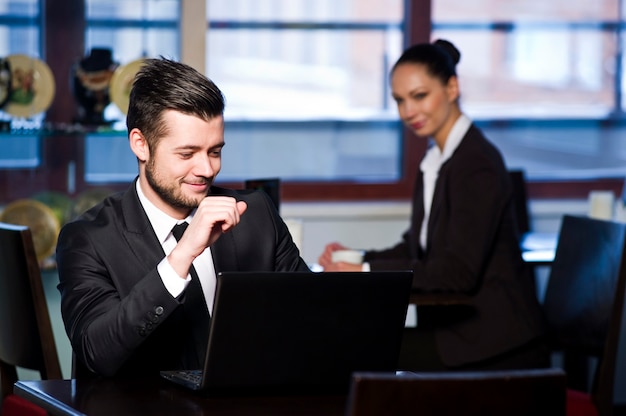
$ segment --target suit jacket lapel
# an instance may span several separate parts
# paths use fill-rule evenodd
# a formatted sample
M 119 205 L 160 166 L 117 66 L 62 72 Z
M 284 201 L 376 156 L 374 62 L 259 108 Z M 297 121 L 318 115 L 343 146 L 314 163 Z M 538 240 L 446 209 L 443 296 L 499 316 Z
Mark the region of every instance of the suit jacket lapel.
M 136 190 L 136 180 L 129 189 L 125 193 L 122 200 L 123 233 L 131 248 L 141 264 L 147 269 L 152 268 L 162 260 L 165 254 L 159 241 L 139 200 Z
M 131 247 L 138 259 L 145 268 L 152 268 L 162 260 L 165 254 L 160 243 L 157 238 L 139 200 L 136 190 L 136 180 L 123 196 L 122 202 L 123 232 Z M 210 247 L 216 273 L 223 271 L 240 270 L 236 254 L 235 234 L 237 229 L 223 235 Z
M 425 213 L 424 209 L 423 190 L 423 174 L 419 168 L 418 171 L 415 183 L 413 195 L 412 222 L 411 230 L 413 230 L 412 241 L 410 244 L 411 250 L 415 251 L 411 254 L 416 258 L 421 258 L 420 234 L 421 226 Z
M 433 235 L 432 224 L 435 224 L 437 218 L 441 213 L 440 205 L 442 205 L 445 197 L 443 188 L 444 188 L 449 175 L 450 165 L 454 163 L 455 157 L 459 152 L 463 153 L 465 148 L 473 143 L 473 142 L 467 138 L 476 134 L 475 126 L 472 124 L 464 136 L 462 140 L 450 158 L 443 163 L 440 169 L 436 182 L 433 198 L 430 217 L 428 227 L 428 240 Z

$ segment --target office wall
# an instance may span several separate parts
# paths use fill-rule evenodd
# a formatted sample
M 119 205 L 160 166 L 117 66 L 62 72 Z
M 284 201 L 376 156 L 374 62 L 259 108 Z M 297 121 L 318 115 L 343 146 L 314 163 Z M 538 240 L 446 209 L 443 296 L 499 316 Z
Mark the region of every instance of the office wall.
M 299 241 L 303 258 L 310 264 L 316 262 L 326 243 L 333 241 L 338 241 L 350 247 L 366 249 L 383 248 L 396 243 L 409 224 L 410 202 L 404 202 L 336 203 L 282 203 L 281 214 L 292 228 L 295 239 Z M 587 200 L 539 200 L 531 202 L 529 207 L 531 215 L 533 232 L 558 232 L 562 214 L 583 215 L 587 214 Z

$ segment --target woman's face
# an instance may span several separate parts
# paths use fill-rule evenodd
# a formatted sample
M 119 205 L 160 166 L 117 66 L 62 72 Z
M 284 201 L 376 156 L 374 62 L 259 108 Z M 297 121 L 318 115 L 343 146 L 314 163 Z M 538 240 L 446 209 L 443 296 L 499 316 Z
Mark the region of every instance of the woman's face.
M 396 67 L 391 76 L 391 86 L 393 98 L 396 102 L 401 120 L 418 136 L 433 137 L 441 149 L 450 131 L 460 113 L 457 102 L 458 94 L 458 82 L 456 77 L 451 77 L 447 84 L 443 84 L 439 79 L 430 75 L 423 64 L 405 63 Z

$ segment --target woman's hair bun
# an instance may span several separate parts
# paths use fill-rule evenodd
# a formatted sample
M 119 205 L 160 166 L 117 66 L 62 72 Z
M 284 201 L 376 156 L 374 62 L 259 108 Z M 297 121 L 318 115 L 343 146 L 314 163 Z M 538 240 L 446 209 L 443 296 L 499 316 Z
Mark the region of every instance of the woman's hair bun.
M 446 40 L 442 39 L 438 39 L 433 42 L 433 44 L 440 47 L 448 53 L 452 59 L 452 61 L 456 66 L 460 60 L 461 55 L 459 50 L 450 42 Z

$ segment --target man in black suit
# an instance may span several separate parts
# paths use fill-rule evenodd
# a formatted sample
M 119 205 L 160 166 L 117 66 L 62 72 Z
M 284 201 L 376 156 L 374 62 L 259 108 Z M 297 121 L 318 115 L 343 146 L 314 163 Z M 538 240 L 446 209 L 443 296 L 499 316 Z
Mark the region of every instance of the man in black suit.
M 214 83 L 187 65 L 162 58 L 146 60 L 136 77 L 131 92 L 127 120 L 130 148 L 138 159 L 139 175 L 127 192 L 109 197 L 74 221 L 63 227 L 58 239 L 57 256 L 64 323 L 79 366 L 93 373 L 108 376 L 136 376 L 157 375 L 159 370 L 199 368 L 202 363 L 215 287 L 216 273 L 236 270 L 279 271 L 310 270 L 301 258 L 285 224 L 267 196 L 261 192 L 227 190 L 212 185 L 221 167 L 221 154 L 224 143 L 223 95 Z

